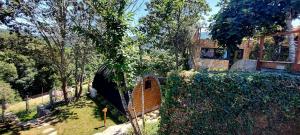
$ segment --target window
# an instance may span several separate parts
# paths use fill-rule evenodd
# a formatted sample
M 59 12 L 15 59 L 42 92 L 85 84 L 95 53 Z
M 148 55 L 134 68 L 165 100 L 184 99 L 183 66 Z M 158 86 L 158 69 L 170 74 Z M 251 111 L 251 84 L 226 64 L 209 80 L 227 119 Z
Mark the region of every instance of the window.
M 223 60 L 228 59 L 228 54 L 226 53 L 228 53 L 225 49 L 219 48 L 202 48 L 201 51 L 201 58 L 208 59 L 216 59 Z M 237 59 L 242 59 L 244 54 L 244 50 L 242 49 L 238 49 L 240 50 L 235 51 L 235 53 L 230 54 L 230 58 Z
M 243 55 L 244 51 L 243 49 L 240 49 L 236 51 L 236 59 L 243 59 Z
M 202 48 L 201 51 L 201 58 L 212 59 L 226 59 L 227 55 L 226 57 L 226 51 L 224 49 L 216 48 Z
M 207 40 L 211 39 L 211 35 L 210 37 L 209 32 L 200 32 L 199 36 L 201 36 L 199 38 L 203 40 Z
M 151 89 L 151 80 L 147 80 L 146 82 L 145 80 L 145 89 Z

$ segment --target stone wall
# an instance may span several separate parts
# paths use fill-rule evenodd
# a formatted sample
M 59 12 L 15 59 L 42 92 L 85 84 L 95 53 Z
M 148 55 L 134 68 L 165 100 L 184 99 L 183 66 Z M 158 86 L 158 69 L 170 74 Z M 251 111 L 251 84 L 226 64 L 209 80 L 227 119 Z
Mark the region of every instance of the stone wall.
M 236 62 L 232 65 L 232 66 L 230 70 L 233 71 L 256 71 L 257 64 L 257 60 L 240 60 Z
M 201 49 L 204 48 L 219 48 L 217 42 L 210 40 L 197 40 L 199 41 L 195 41 L 193 46 L 192 47 L 192 56 L 193 64 L 192 68 L 197 69 L 195 70 L 206 68 L 212 69 L 211 68 L 215 67 L 218 69 L 228 69 L 227 62 L 224 62 L 227 60 L 213 60 L 201 59 Z M 248 60 L 250 57 L 251 52 L 254 46 L 254 41 L 252 40 L 244 40 L 240 46 L 239 47 L 239 48 L 244 50 L 243 59 L 244 60 Z M 209 65 L 204 65 L 206 64 L 211 64 Z M 215 65 L 210 65 L 212 64 L 217 64 Z M 226 67 L 219 66 L 222 65 Z
M 200 69 L 207 69 L 211 71 L 223 71 L 228 70 L 229 66 L 229 61 L 227 60 L 210 59 L 209 59 L 200 59 L 199 66 Z

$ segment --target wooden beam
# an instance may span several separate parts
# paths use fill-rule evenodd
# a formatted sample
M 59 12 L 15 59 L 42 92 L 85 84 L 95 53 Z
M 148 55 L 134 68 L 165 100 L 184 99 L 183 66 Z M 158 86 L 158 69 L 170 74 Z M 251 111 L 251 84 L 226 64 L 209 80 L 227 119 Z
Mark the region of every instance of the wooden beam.
M 298 37 L 298 41 L 296 55 L 296 64 L 299 64 L 300 62 L 300 32 L 299 30 Z
M 296 72 L 300 70 L 299 66 L 300 68 L 299 64 L 300 66 L 299 62 L 300 64 L 300 32 L 297 34 L 299 34 L 297 39 L 296 54 L 295 63 L 293 63 L 292 68 L 292 72 Z
M 286 35 L 297 33 L 299 33 L 300 31 L 300 29 L 296 29 L 298 30 L 295 30 L 287 32 L 279 32 L 268 36 L 273 36 Z
M 263 58 L 263 53 L 265 38 L 266 37 L 262 36 L 258 39 L 260 40 L 259 49 L 259 56 L 257 62 L 257 70 L 261 70 L 261 61 Z

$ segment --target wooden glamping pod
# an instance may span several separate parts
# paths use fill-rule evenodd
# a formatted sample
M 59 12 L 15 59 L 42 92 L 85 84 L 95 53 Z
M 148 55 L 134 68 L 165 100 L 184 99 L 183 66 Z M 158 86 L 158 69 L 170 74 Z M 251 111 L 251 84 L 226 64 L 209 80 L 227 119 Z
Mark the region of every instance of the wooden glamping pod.
M 109 79 L 109 75 L 111 71 L 106 67 L 102 66 L 98 71 L 95 76 L 93 83 L 93 88 L 97 90 L 97 94 L 102 96 L 104 99 L 108 101 L 124 114 L 125 114 L 124 108 L 123 108 L 120 96 L 117 89 L 116 84 Z M 161 99 L 160 83 L 158 79 L 156 77 L 152 76 L 145 76 L 144 79 L 144 107 L 145 113 L 152 111 L 159 108 L 160 107 Z M 129 98 L 128 93 L 125 93 L 125 98 L 132 115 L 134 111 L 138 117 L 142 112 L 142 95 L 141 82 L 140 80 L 131 92 L 131 95 L 132 101 L 129 102 Z
M 128 107 L 132 115 L 135 115 L 140 116 L 142 113 L 142 90 L 145 90 L 144 91 L 144 112 L 147 113 L 157 109 L 159 109 L 161 102 L 161 96 L 160 83 L 158 79 L 154 76 L 145 76 L 143 80 L 144 80 L 144 83 L 142 84 L 142 81 L 142 80 L 139 81 L 133 90 L 131 94 L 132 96 L 131 100 L 128 105 Z M 142 89 L 142 86 L 143 85 L 144 89 Z

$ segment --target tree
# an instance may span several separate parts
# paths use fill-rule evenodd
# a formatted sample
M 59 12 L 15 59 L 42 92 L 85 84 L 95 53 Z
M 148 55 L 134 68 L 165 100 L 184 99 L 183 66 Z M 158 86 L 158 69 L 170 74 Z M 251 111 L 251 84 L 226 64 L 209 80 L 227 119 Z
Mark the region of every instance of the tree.
M 96 47 L 94 43 L 92 43 L 88 36 L 77 32 L 78 33 L 74 33 L 73 37 L 76 42 L 72 44 L 72 49 L 74 58 L 75 66 L 74 72 L 75 80 L 75 97 L 78 99 L 81 95 L 84 78 L 88 77 L 90 84 L 91 74 L 93 74 L 97 69 L 98 65 L 93 65 L 97 61 L 101 61 L 100 57 L 97 56 L 99 56 L 96 52 Z M 88 5 L 84 2 L 79 2 L 75 4 L 74 3 L 74 7 L 71 11 L 71 19 L 74 23 L 73 26 L 74 28 L 78 27 L 83 28 L 87 30 L 91 30 L 93 20 L 95 16 L 93 12 Z M 79 85 L 79 89 L 78 91 L 78 87 Z M 97 66 L 95 67 L 92 66 Z
M 11 64 L 1 61 L 0 62 L 0 78 L 1 80 L 5 80 L 7 82 L 11 82 L 16 78 L 18 77 L 17 70 L 15 66 L 13 65 L 15 64 Z
M 11 16 L 10 23 L 5 23 L 18 30 L 23 30 L 23 32 L 27 32 L 34 35 L 37 35 L 42 38 L 45 42 L 48 53 L 55 70 L 59 77 L 61 84 L 61 89 L 62 89 L 65 101 L 68 102 L 67 83 L 72 73 L 71 62 L 70 50 L 68 42 L 71 42 L 71 36 L 70 32 L 71 28 L 69 27 L 71 22 L 69 19 L 69 15 L 68 8 L 72 8 L 71 7 L 74 2 L 66 0 L 57 1 L 45 0 L 31 0 L 27 1 L 17 1 L 8 3 L 7 8 L 12 10 L 8 10 Z M 20 22 L 16 21 L 16 18 L 24 20 Z
M 242 0 L 230 0 L 214 17 L 213 21 L 210 26 L 211 31 L 212 39 L 217 40 L 219 45 L 228 49 L 230 55 L 233 50 L 237 49 L 237 46 L 241 44 L 243 38 L 248 37 L 252 37 L 258 33 L 265 34 L 272 33 L 283 30 L 291 31 L 292 29 L 291 20 L 299 15 L 299 9 L 297 6 L 300 2 L 297 0 L 270 0 L 264 1 Z M 290 49 L 289 60 L 293 62 L 295 57 L 295 45 L 291 39 L 293 38 L 293 35 L 289 35 Z
M 2 61 L 10 64 L 15 67 L 10 69 L 16 69 L 17 77 L 12 80 L 8 81 L 14 90 L 16 90 L 20 93 L 23 98 L 28 94 L 33 95 L 41 93 L 41 89 L 46 89 L 46 91 L 53 87 L 54 77 L 53 79 L 54 73 L 53 68 L 50 60 L 47 55 L 44 45 L 42 43 L 41 39 L 12 32 L 7 32 L 9 31 L 5 30 L 0 33 L 0 38 L 1 42 L 0 47 L 0 61 Z
M 5 111 L 7 108 L 7 103 L 12 101 L 15 97 L 14 96 L 14 92 L 11 88 L 11 86 L 7 83 L 1 80 L 0 81 L 0 98 L 2 109 L 2 121 L 5 122 Z
M 14 64 L 10 64 L 2 61 L 0 61 L 0 99 L 2 111 L 2 118 L 3 122 L 5 122 L 5 118 L 4 113 L 5 115 L 5 111 L 7 108 L 7 106 L 6 106 L 8 102 L 13 102 L 11 101 L 15 100 L 14 92 L 11 88 L 10 84 L 6 82 L 10 82 L 14 80 L 18 76 L 16 66 L 15 68 Z
M 117 84 L 118 90 L 121 98 L 122 104 L 126 113 L 127 117 L 131 123 L 133 127 L 135 134 L 140 134 L 138 127 L 138 123 L 134 123 L 133 119 L 130 113 L 123 93 L 127 91 L 127 82 L 126 84 L 127 75 L 131 74 L 130 71 L 132 68 L 128 62 L 127 55 L 125 51 L 130 45 L 124 43 L 126 35 L 126 31 L 128 30 L 128 19 L 130 18 L 131 12 L 126 12 L 126 9 L 131 6 L 131 1 L 127 0 L 102 0 L 100 1 L 86 1 L 98 17 L 97 21 L 98 25 L 101 24 L 100 27 L 93 27 L 90 29 L 85 29 L 81 27 L 77 27 L 78 31 L 87 35 L 97 46 L 100 53 L 105 57 L 108 68 L 112 69 L 113 73 L 112 77 L 113 81 Z
M 298 0 L 287 0 L 289 1 L 284 1 L 286 5 L 286 9 L 283 11 L 285 11 L 287 15 L 286 20 L 286 27 L 287 31 L 292 31 L 293 29 L 292 20 L 295 18 L 300 17 L 297 15 L 300 15 L 300 8 L 299 10 L 300 1 Z M 294 34 L 290 34 L 288 35 L 289 49 L 289 61 L 294 62 L 295 62 L 296 54 L 296 47 L 295 38 Z
M 176 57 L 176 68 L 178 69 L 181 64 L 179 58 L 181 52 L 185 58 L 188 56 L 187 53 L 189 50 L 190 41 L 191 37 L 187 37 L 189 31 L 189 27 L 193 26 L 200 19 L 209 11 L 209 7 L 205 0 L 166 0 L 162 1 L 158 0 L 151 0 L 147 5 L 147 9 L 149 13 L 147 16 L 141 19 L 142 24 L 141 29 L 144 34 L 149 38 L 148 41 L 152 44 L 158 47 L 172 50 Z

